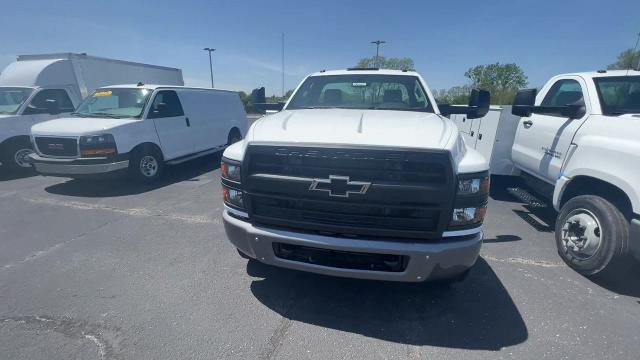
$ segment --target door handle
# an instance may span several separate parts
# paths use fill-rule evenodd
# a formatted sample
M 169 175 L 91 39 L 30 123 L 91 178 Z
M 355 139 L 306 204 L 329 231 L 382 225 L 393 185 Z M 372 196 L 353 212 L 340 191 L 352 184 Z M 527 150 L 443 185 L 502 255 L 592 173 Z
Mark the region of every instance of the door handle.
M 482 138 L 483 134 L 481 133 L 479 133 L 478 136 L 478 140 L 482 140 Z
M 525 128 L 528 128 L 532 126 L 533 124 L 534 123 L 530 120 L 525 120 L 524 122 L 523 120 L 523 124 Z
M 185 119 L 187 127 L 190 127 L 190 122 L 188 117 L 185 117 Z
M 475 131 L 471 131 L 470 136 L 473 137 L 475 133 L 473 132 Z

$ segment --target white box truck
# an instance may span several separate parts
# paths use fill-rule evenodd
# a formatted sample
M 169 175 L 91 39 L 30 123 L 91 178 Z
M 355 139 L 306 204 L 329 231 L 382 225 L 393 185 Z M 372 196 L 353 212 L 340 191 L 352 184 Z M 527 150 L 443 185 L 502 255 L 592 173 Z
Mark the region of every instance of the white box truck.
M 21 55 L 0 74 L 0 160 L 5 168 L 16 170 L 29 168 L 28 155 L 33 152 L 29 139 L 31 125 L 56 118 L 73 111 L 87 95 L 91 94 L 95 89 L 103 86 L 127 83 L 147 83 L 184 86 L 181 69 L 116 60 L 72 53 L 59 53 L 57 54 Z

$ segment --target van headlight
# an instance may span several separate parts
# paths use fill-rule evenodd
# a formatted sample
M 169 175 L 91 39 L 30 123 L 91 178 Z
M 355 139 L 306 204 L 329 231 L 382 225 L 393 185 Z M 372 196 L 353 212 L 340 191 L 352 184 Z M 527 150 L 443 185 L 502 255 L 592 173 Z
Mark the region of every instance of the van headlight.
M 79 142 L 80 153 L 82 157 L 100 157 L 116 155 L 117 153 L 117 149 L 114 137 L 110 134 L 99 134 L 101 135 L 81 136 Z

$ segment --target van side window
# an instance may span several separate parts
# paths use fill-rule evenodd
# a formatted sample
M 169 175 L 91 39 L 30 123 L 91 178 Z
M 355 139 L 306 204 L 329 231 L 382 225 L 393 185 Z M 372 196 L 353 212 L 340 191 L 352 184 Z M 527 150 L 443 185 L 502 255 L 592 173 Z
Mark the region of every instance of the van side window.
M 37 93 L 25 110 L 23 114 L 27 115 L 42 114 L 47 114 L 49 107 L 48 103 L 55 102 L 57 103 L 61 113 L 72 112 L 74 111 L 74 107 L 66 91 L 62 89 L 44 89 Z
M 148 114 L 148 118 L 157 118 L 172 117 L 183 116 L 184 114 L 182 106 L 176 92 L 171 90 L 164 90 L 158 92 L 155 97 Z
M 582 89 L 578 81 L 570 79 L 563 79 L 554 83 L 549 91 L 546 95 L 541 104 L 541 106 L 564 106 L 578 102 L 582 102 L 584 105 L 583 93 Z

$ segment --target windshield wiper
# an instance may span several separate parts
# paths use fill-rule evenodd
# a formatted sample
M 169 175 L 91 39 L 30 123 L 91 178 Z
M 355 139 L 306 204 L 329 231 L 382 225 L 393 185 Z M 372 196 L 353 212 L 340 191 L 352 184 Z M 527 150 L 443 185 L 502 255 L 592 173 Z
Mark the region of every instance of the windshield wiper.
M 610 111 L 606 112 L 606 114 L 613 115 L 635 114 L 639 114 L 640 113 L 640 109 L 617 109 Z
M 80 117 L 82 117 L 85 118 L 90 116 L 87 114 L 76 112 L 71 112 L 70 115 Z
M 95 115 L 102 116 L 110 118 L 118 119 L 126 117 L 129 117 L 127 116 L 115 115 L 110 113 L 100 112 L 94 112 L 96 113 L 91 113 L 91 115 Z

